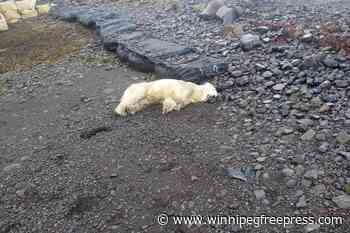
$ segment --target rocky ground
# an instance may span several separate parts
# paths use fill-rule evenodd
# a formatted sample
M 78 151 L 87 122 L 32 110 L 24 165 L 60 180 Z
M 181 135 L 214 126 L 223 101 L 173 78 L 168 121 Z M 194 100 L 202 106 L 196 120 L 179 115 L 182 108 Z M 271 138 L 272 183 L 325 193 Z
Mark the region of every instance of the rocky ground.
M 11 71 L 0 74 L 0 132 L 0 232 L 340 232 L 349 232 L 350 158 L 350 76 L 349 46 L 346 39 L 349 32 L 349 1 L 295 1 L 262 1 L 258 4 L 232 1 L 226 4 L 241 6 L 245 11 L 235 25 L 243 29 L 239 35 L 224 36 L 222 23 L 217 20 L 203 20 L 198 17 L 203 1 L 137 1 L 123 2 L 97 1 L 83 2 L 93 5 L 102 3 L 127 10 L 139 25 L 163 39 L 192 47 L 198 52 L 226 60 L 230 65 L 229 72 L 212 80 L 222 92 L 216 103 L 191 106 L 182 111 L 163 116 L 156 106 L 129 118 L 114 117 L 112 111 L 123 91 L 130 83 L 145 79 L 153 79 L 152 75 L 135 72 L 118 62 L 113 55 L 103 51 L 98 40 L 91 35 L 91 43 L 85 45 L 78 54 L 70 54 L 53 63 L 36 65 L 27 71 Z M 180 215 L 238 215 L 255 216 L 263 214 L 273 216 L 340 216 L 345 219 L 343 225 L 291 225 L 285 228 L 278 225 L 266 225 L 256 228 L 251 226 L 241 229 L 234 225 L 193 226 L 159 226 L 154 219 L 161 213 Z M 259 36 L 259 46 L 244 52 L 241 47 L 240 36 L 248 33 Z M 69 4 L 83 4 L 77 0 Z

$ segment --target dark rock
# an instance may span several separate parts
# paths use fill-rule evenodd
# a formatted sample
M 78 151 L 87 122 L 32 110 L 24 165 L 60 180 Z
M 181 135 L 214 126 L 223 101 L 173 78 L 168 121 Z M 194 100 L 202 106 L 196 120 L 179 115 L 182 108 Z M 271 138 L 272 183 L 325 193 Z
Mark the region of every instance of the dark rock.
M 337 68 L 339 67 L 339 63 L 335 58 L 328 55 L 328 56 L 325 57 L 322 61 L 322 62 L 326 67 L 331 68 Z

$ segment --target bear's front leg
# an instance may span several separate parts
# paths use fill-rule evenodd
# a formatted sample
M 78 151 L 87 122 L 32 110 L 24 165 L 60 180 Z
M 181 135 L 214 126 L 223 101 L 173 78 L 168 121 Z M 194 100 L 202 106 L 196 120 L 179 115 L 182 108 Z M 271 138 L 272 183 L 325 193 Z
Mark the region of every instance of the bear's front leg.
M 166 98 L 162 103 L 163 107 L 162 105 L 162 113 L 165 114 L 172 111 L 176 108 L 177 104 L 174 100 L 170 98 Z

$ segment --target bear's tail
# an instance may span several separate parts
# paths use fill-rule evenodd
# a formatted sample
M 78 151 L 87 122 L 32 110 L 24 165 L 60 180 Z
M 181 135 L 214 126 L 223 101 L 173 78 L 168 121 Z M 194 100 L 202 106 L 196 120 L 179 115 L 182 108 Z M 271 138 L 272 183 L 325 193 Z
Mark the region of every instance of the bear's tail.
M 127 114 L 127 111 L 126 106 L 121 103 L 115 108 L 114 112 L 119 115 L 124 116 L 128 115 Z

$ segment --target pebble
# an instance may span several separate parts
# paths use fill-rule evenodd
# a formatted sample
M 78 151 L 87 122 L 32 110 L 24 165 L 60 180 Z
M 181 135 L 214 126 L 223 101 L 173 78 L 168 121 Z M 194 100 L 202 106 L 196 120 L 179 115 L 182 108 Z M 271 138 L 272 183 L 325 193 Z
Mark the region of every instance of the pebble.
M 304 141 L 310 141 L 315 137 L 316 133 L 313 129 L 309 129 L 308 131 L 301 136 L 301 140 Z
M 332 201 L 336 203 L 339 208 L 344 209 L 349 209 L 350 207 L 350 195 L 346 194 L 342 195 L 341 195 L 333 198 Z
M 265 198 L 266 194 L 264 190 L 256 190 L 255 189 L 254 194 L 257 200 L 261 200 Z
M 325 142 L 324 142 L 319 146 L 318 150 L 323 153 L 327 152 L 329 148 L 329 143 Z
M 296 205 L 297 208 L 303 208 L 307 206 L 306 199 L 304 195 L 300 197 Z
M 240 39 L 241 46 L 244 51 L 248 51 L 253 49 L 261 45 L 261 42 L 259 36 L 251 34 L 243 34 Z
M 269 71 L 265 71 L 262 75 L 265 79 L 269 79 L 269 78 L 273 77 L 273 73 Z
M 285 88 L 285 84 L 277 84 L 275 85 L 271 88 L 275 91 L 281 91 Z
M 310 170 L 308 170 L 304 175 L 305 178 L 310 178 L 317 179 L 319 175 L 320 172 L 318 171 L 320 170 L 314 169 Z
M 294 170 L 293 170 L 289 168 L 284 168 L 282 171 L 282 173 L 286 176 L 291 177 L 289 176 L 294 176 L 295 174 Z
M 304 229 L 305 229 L 305 232 L 307 233 L 315 231 L 319 229 L 321 227 L 319 226 L 321 225 L 317 224 L 309 223 L 311 224 L 307 224 Z
M 350 143 L 350 134 L 346 133 L 348 132 L 342 131 L 344 132 L 341 132 L 337 135 L 336 140 L 337 143 L 345 145 L 343 144 L 347 144 Z

